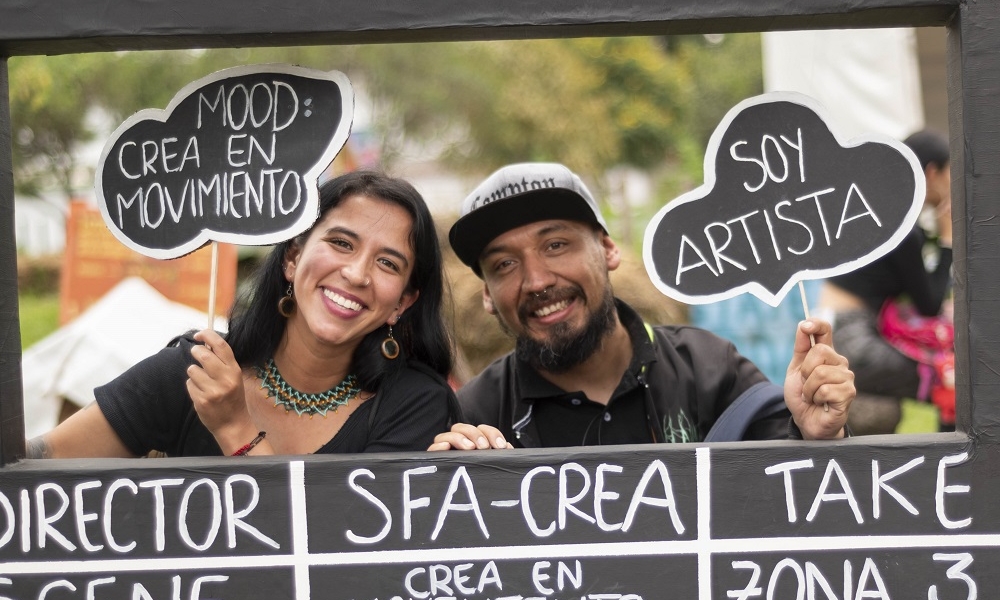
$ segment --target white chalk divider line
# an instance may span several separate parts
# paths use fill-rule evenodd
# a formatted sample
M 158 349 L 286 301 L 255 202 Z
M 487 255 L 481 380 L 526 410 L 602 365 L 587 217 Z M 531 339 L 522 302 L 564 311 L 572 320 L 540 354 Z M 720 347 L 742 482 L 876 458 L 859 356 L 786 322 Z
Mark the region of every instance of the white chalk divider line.
M 711 460 L 710 449 L 706 447 L 698 447 L 696 451 L 696 484 L 698 517 L 698 572 L 699 582 L 711 582 L 711 554 L 704 549 L 711 540 Z M 699 600 L 711 600 L 711 585 L 699 585 Z
M 308 565 L 308 538 L 307 507 L 305 493 L 304 466 L 303 461 L 293 461 L 289 463 L 290 475 L 289 485 L 290 489 L 290 508 L 291 506 L 293 556 L 297 559 L 294 564 L 295 590 L 296 600 L 310 600 L 311 592 Z
M 292 554 L 155 558 L 125 558 L 82 560 L 13 561 L 0 563 L 0 572 L 5 575 L 116 572 L 259 569 L 263 567 L 282 568 L 400 564 L 416 563 L 422 564 L 495 560 L 526 560 L 562 558 L 605 558 L 651 556 L 754 555 L 768 553 L 785 553 L 819 551 L 904 550 L 963 548 L 987 548 L 1000 549 L 1000 534 L 930 534 L 924 535 L 787 537 L 775 538 L 739 538 L 702 541 L 697 540 L 642 542 L 627 542 L 421 549 L 320 553 L 301 555 Z
M 699 581 L 710 581 L 711 559 L 714 555 L 748 555 L 783 552 L 885 550 L 895 549 L 1000 548 L 1000 534 L 936 534 L 788 537 L 711 539 L 710 448 L 704 447 L 696 450 L 697 472 L 698 538 L 694 540 L 640 542 L 599 542 L 546 545 L 487 546 L 430 549 L 384 550 L 309 554 L 308 545 L 307 508 L 305 495 L 304 462 L 295 460 L 290 463 L 290 483 L 292 535 L 292 554 L 150 558 L 128 558 L 0 562 L 0 575 L 83 574 L 109 572 L 181 572 L 189 570 L 236 570 L 270 568 L 293 568 L 297 600 L 310 600 L 309 567 L 484 561 L 493 560 L 529 560 L 559 558 L 592 558 L 646 556 L 695 556 L 698 560 Z M 703 585 L 701 600 L 706 598 Z

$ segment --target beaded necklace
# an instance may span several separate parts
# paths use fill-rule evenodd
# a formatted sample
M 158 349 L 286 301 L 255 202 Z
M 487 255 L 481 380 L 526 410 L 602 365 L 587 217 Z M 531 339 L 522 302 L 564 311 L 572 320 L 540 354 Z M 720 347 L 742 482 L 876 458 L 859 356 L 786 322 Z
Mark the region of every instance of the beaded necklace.
M 349 375 L 335 387 L 322 393 L 317 394 L 300 392 L 291 386 L 281 375 L 272 357 L 264 368 L 257 366 L 255 370 L 262 383 L 261 388 L 267 390 L 268 396 L 275 399 L 275 406 L 283 406 L 286 411 L 294 410 L 299 416 L 306 414 L 310 415 L 319 414 L 325 417 L 328 411 L 336 412 L 339 407 L 345 405 L 360 391 L 357 386 L 357 377 L 353 374 Z

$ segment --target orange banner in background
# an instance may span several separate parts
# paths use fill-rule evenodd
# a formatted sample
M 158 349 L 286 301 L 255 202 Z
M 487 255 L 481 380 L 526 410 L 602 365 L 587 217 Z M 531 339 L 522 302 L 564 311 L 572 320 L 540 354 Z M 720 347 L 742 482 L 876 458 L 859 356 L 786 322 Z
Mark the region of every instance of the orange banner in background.
M 211 246 L 206 246 L 179 259 L 159 260 L 144 256 L 124 246 L 108 230 L 98 209 L 85 202 L 72 201 L 66 227 L 66 247 L 61 271 L 60 290 L 60 325 L 72 320 L 122 280 L 131 276 L 140 276 L 167 298 L 205 312 L 208 312 L 211 268 Z M 237 272 L 237 246 L 219 243 L 215 309 L 216 316 L 226 316 L 235 299 Z

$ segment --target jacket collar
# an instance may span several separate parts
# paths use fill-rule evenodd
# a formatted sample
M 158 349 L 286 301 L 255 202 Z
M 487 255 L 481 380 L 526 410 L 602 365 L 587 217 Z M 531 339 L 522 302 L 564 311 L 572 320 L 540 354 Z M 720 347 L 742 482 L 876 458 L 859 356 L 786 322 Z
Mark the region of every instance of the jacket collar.
M 531 418 L 532 407 L 536 401 L 564 395 L 570 393 L 547 380 L 527 363 L 514 357 L 513 385 L 517 392 L 517 401 L 512 404 L 512 421 L 516 436 L 525 447 L 538 446 L 538 436 Z M 635 310 L 622 300 L 615 298 L 615 304 L 619 320 L 628 332 L 632 343 L 632 358 L 629 366 L 618 385 L 614 393 L 615 397 L 639 385 L 639 377 L 656 358 L 652 330 Z

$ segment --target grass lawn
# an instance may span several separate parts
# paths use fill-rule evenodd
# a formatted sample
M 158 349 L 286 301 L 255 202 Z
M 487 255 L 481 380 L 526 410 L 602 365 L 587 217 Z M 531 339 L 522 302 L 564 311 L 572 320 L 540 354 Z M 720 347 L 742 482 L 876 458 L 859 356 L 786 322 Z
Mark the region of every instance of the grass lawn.
M 896 433 L 919 433 L 938 432 L 938 414 L 937 409 L 933 404 L 920 402 L 910 399 L 904 399 L 902 403 L 902 417 L 900 422 L 896 429 Z
M 57 294 L 37 295 L 19 295 L 19 318 L 21 333 L 22 350 L 27 348 L 36 342 L 58 329 L 59 325 L 59 298 Z

